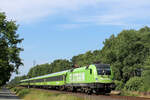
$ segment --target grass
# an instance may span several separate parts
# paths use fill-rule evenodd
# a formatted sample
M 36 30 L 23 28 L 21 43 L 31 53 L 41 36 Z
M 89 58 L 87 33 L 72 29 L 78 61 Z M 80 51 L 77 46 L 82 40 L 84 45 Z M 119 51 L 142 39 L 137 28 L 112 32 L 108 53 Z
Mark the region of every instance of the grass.
M 22 98 L 26 95 L 30 93 L 30 90 L 26 88 L 18 87 L 20 88 L 12 88 L 11 90 L 15 92 L 18 96 Z
M 55 90 L 54 92 L 46 90 L 39 89 L 35 89 L 31 88 L 31 89 L 21 87 L 18 87 L 10 89 L 15 92 L 21 99 L 26 100 L 93 100 L 96 98 L 85 97 L 74 95 L 69 94 L 60 92 L 58 91 L 56 92 Z M 121 92 L 121 96 L 132 96 L 145 97 L 149 98 L 149 95 L 145 96 L 143 96 L 137 92 L 123 91 Z
M 16 92 L 16 93 L 21 99 L 26 100 L 88 100 L 80 97 L 79 97 L 64 93 L 58 92 L 53 92 L 44 90 L 34 89 L 30 89 L 19 87 L 15 88 L 14 88 L 11 90 Z
M 123 96 L 132 96 L 139 97 L 140 95 L 136 92 L 126 91 L 122 91 L 120 95 Z
M 144 94 L 144 92 L 132 91 L 121 91 L 121 94 L 119 95 L 124 96 L 133 96 L 137 97 L 150 98 L 150 93 L 149 92 L 145 92 Z

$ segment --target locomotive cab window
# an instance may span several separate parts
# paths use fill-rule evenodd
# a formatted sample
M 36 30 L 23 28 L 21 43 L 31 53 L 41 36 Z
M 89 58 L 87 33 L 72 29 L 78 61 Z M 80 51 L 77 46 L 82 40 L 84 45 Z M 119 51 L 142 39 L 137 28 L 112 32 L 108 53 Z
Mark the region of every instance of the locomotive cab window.
M 104 64 L 96 64 L 95 67 L 96 65 L 98 75 L 111 75 L 110 65 Z

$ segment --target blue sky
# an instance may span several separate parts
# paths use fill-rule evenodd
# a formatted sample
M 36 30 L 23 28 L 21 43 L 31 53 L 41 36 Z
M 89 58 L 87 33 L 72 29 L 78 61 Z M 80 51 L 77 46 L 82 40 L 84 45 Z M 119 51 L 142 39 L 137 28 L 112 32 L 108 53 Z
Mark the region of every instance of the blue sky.
M 102 49 L 103 45 L 103 41 L 108 38 L 113 34 L 117 35 L 121 31 L 124 29 L 138 29 L 145 26 L 149 26 L 150 20 L 149 21 L 150 15 L 150 0 L 0 0 L 0 11 L 5 12 L 8 17 L 8 20 L 12 19 L 17 21 L 20 26 L 17 32 L 24 40 L 20 46 L 24 48 L 24 50 L 21 54 L 22 60 L 23 58 L 24 66 L 19 69 L 21 75 L 26 74 L 32 66 L 35 59 L 37 65 L 38 64 L 49 63 L 56 59 L 70 59 L 72 56 L 80 54 L 90 50 Z

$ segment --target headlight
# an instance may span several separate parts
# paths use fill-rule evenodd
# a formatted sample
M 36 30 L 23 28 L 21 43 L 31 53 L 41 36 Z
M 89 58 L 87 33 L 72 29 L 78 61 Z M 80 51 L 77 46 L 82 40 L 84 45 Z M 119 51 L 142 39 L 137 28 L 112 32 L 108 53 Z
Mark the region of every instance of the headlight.
M 96 82 L 98 82 L 98 78 L 95 78 Z

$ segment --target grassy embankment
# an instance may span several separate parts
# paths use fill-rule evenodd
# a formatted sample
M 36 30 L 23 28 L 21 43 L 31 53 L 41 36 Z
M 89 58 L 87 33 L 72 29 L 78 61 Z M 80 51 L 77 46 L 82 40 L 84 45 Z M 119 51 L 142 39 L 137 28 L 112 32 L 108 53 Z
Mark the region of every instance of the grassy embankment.
M 141 97 L 146 98 L 150 98 L 150 92 L 145 92 L 131 91 L 122 90 L 120 91 L 112 91 L 111 94 L 114 95 L 127 96 Z
M 14 91 L 21 99 L 26 100 L 89 100 L 86 98 L 87 99 L 79 97 L 64 93 L 58 92 L 53 92 L 45 90 L 35 89 L 31 89 L 19 87 L 17 87 L 10 90 Z
M 150 92 L 145 92 L 131 91 L 121 91 L 121 94 L 119 95 L 124 96 L 133 96 L 137 97 L 150 98 Z
M 73 95 L 65 93 L 63 93 L 58 91 L 54 92 L 56 91 L 51 91 L 39 89 L 35 89 L 31 88 L 31 89 L 21 87 L 18 87 L 10 89 L 15 92 L 21 99 L 26 100 L 92 100 L 91 98 L 79 96 L 77 98 L 77 95 Z M 150 98 L 150 94 L 148 92 L 148 94 L 137 92 L 126 91 L 122 91 L 120 95 L 125 96 L 134 96 L 141 97 Z M 112 94 L 114 94 L 113 92 Z

